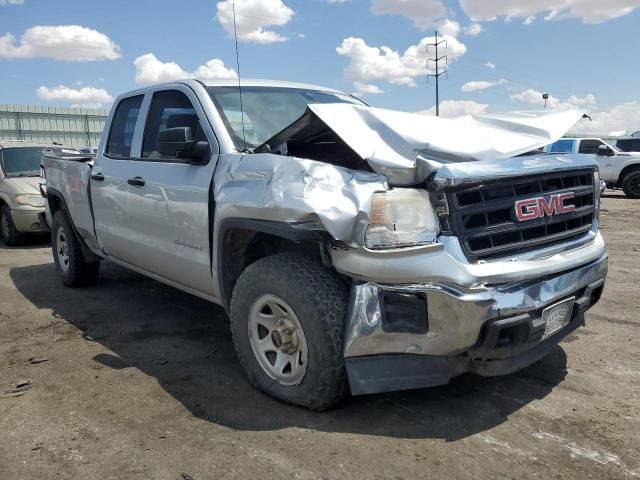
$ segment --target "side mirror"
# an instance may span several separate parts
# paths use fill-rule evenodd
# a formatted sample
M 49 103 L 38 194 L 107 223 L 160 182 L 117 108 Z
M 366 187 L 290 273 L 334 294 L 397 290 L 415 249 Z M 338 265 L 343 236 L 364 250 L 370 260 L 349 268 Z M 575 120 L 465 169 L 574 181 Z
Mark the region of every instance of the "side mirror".
M 613 150 L 609 147 L 605 145 L 601 145 L 598 147 L 597 154 L 599 156 L 613 156 L 614 154 Z
M 209 151 L 209 143 L 205 141 L 197 141 L 193 139 L 193 133 L 191 127 L 174 127 L 163 130 L 159 132 L 157 149 L 160 154 L 173 157 L 190 159 L 192 163 L 197 164 L 206 162 Z

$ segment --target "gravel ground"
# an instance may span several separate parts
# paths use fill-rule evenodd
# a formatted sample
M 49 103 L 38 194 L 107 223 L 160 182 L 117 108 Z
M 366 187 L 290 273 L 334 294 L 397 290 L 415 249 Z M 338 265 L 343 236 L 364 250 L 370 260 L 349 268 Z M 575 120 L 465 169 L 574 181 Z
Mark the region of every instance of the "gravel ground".
M 519 478 L 640 478 L 640 357 L 637 336 L 640 324 L 640 201 L 629 200 L 616 192 L 604 197 L 602 220 L 610 254 L 610 273 L 603 299 L 587 316 L 587 326 L 572 334 L 546 358 L 515 375 L 488 379 L 466 375 L 441 388 L 352 398 L 335 410 L 318 414 L 278 403 L 253 390 L 242 375 L 234 353 L 225 314 L 216 306 L 112 265 L 105 265 L 98 286 L 80 290 L 65 289 L 57 279 L 48 246 L 36 244 L 14 250 L 0 246 L 0 479 L 245 479 L 288 478 L 312 479 Z M 22 380 L 31 380 L 31 388 L 19 396 L 5 396 Z

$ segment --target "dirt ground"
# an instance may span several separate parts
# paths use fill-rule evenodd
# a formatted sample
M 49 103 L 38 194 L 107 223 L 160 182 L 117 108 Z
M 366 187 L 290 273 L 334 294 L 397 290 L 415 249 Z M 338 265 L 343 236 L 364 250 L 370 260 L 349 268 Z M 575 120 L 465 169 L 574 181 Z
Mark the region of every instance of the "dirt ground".
M 248 386 L 235 357 L 225 314 L 216 306 L 112 265 L 105 265 L 98 286 L 79 290 L 65 289 L 56 277 L 48 245 L 36 244 L 12 250 L 0 245 L 0 479 L 251 479 L 280 478 L 304 479 L 531 478 L 640 478 L 640 315 L 640 203 L 613 192 L 604 197 L 602 222 L 610 253 L 609 278 L 602 301 L 587 315 L 587 326 L 573 334 L 546 358 L 516 375 L 489 379 L 465 375 L 440 388 L 353 398 L 334 411 L 319 414 L 273 401 Z M 21 379 L 31 379 L 31 388 L 22 396 L 2 398 Z M 31 357 L 46 357 L 46 362 L 31 364 Z

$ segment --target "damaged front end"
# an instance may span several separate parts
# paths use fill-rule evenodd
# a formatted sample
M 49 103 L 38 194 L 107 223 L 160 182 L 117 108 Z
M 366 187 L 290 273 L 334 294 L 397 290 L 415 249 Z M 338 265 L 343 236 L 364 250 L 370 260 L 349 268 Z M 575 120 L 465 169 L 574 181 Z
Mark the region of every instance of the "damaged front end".
M 600 298 L 607 267 L 607 252 L 598 229 L 599 183 L 596 164 L 587 156 L 520 156 L 558 140 L 583 114 L 575 111 L 475 115 L 452 120 L 347 104 L 310 105 L 302 117 L 248 154 L 224 157 L 215 175 L 216 218 L 250 218 L 283 223 L 293 228 L 323 233 L 328 240 L 328 264 L 352 283 L 350 307 L 346 323 L 344 353 L 353 394 L 438 385 L 467 370 L 484 375 L 508 373 L 541 358 L 565 335 L 584 323 L 584 312 Z M 573 208 L 523 222 L 517 218 L 517 203 L 524 199 L 552 198 L 569 193 Z M 545 328 L 549 309 L 560 302 L 570 306 L 565 328 L 550 335 Z

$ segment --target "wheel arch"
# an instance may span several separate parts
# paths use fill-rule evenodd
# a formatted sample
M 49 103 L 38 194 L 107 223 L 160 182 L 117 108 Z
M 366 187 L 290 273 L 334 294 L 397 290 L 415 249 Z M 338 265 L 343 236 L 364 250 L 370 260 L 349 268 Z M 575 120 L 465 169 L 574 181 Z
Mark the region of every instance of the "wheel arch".
M 249 265 L 262 258 L 279 253 L 290 251 L 301 253 L 319 259 L 324 265 L 328 267 L 329 257 L 325 250 L 326 242 L 329 237 L 327 232 L 305 228 L 300 224 L 241 218 L 228 218 L 223 221 L 219 227 L 216 239 L 216 268 L 220 294 L 220 298 L 225 309 L 229 311 L 233 289 L 240 275 Z
M 61 211 L 67 218 L 71 227 L 73 235 L 78 239 L 81 245 L 84 259 L 88 262 L 94 262 L 102 259 L 92 252 L 86 245 L 84 240 L 77 230 L 72 218 L 63 194 L 59 191 L 52 188 L 47 188 L 47 202 L 50 210 L 50 214 L 52 219 L 58 211 Z M 52 229 L 52 236 L 54 233 Z
M 11 204 L 8 198 L 8 195 L 4 192 L 0 192 L 0 208 L 5 205 L 11 208 Z
M 630 173 L 637 170 L 640 170 L 640 162 L 636 162 L 638 163 L 632 163 L 625 166 L 622 170 L 620 174 L 618 179 L 617 186 L 621 186 L 626 176 Z

